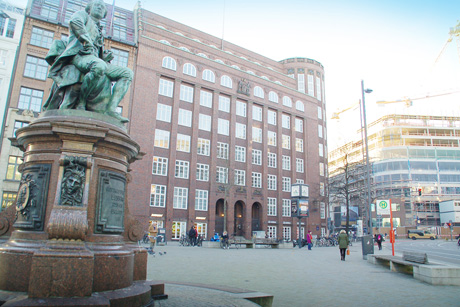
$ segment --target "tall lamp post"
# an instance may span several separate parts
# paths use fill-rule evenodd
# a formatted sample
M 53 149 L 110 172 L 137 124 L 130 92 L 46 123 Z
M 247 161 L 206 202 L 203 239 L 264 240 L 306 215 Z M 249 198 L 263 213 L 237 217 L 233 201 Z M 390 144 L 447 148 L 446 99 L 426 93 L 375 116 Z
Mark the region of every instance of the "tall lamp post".
M 364 89 L 364 83 L 362 79 L 361 83 L 362 95 L 362 113 L 363 117 L 364 135 L 365 142 L 366 160 L 366 168 L 367 190 L 367 194 L 368 216 L 368 233 L 371 237 L 373 235 L 372 222 L 371 200 L 370 177 L 369 153 L 368 143 L 367 122 L 366 118 L 365 97 L 365 93 L 371 93 L 373 89 Z

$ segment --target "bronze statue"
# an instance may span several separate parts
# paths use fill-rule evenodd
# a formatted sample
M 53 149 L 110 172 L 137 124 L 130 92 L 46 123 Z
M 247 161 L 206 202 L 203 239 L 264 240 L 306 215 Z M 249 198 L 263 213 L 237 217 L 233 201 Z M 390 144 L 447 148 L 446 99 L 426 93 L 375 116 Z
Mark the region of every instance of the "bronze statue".
M 106 4 L 101 0 L 94 0 L 89 2 L 84 11 L 79 11 L 73 14 L 69 23 L 70 36 L 67 42 L 60 40 L 54 41 L 45 60 L 51 65 L 49 76 L 54 82 L 50 95 L 43 108 L 44 110 L 57 109 L 75 109 L 93 111 L 111 116 L 123 122 L 129 121 L 117 113 L 116 109 L 126 93 L 132 81 L 133 73 L 129 68 L 117 66 L 110 63 L 114 56 L 110 50 L 104 50 L 104 39 L 100 22 L 107 14 Z M 115 83 L 112 90 L 112 82 Z

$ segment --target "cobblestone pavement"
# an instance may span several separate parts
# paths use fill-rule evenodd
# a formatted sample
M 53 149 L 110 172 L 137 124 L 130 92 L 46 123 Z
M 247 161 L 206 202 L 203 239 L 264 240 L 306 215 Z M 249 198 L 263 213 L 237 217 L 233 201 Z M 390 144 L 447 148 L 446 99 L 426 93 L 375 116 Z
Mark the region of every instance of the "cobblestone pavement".
M 156 257 L 149 255 L 148 266 L 148 280 L 164 281 L 169 299 L 158 303 L 162 307 L 179 306 L 254 306 L 253 303 L 232 298 L 235 293 L 209 289 L 202 285 L 207 285 L 211 288 L 228 287 L 257 291 L 274 295 L 274 306 L 384 306 L 460 306 L 460 286 L 434 286 L 417 280 L 408 275 L 389 271 L 387 268 L 370 264 L 363 260 L 361 245 L 356 242 L 350 249 L 351 255 L 346 257 L 346 261 L 341 261 L 338 247 L 329 247 L 313 248 L 310 252 L 305 248 L 279 248 L 233 249 L 225 250 L 216 248 L 186 247 L 177 246 L 174 241 L 165 246 L 155 247 Z M 382 251 L 376 249 L 374 253 L 391 254 L 391 246 L 388 242 Z M 201 288 L 190 286 L 193 284 L 201 285 Z

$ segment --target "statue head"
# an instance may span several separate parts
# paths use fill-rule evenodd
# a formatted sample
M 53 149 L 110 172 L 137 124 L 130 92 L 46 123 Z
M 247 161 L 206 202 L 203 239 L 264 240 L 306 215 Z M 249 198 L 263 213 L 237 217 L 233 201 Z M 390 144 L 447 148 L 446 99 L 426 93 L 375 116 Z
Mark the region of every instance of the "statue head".
M 90 15 L 100 20 L 101 19 L 105 18 L 107 15 L 107 8 L 105 2 L 101 0 L 91 0 L 87 5 L 85 9 L 86 12 Z

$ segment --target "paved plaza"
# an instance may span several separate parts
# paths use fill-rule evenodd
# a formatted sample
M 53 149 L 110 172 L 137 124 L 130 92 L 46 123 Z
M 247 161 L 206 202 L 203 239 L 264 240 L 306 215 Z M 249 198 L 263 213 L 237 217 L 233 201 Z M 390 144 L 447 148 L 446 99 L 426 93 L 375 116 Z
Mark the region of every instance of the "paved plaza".
M 156 306 L 258 306 L 240 298 L 238 289 L 250 290 L 274 295 L 273 306 L 431 306 L 460 306 L 460 286 L 435 286 L 416 280 L 408 275 L 389 271 L 388 268 L 372 265 L 363 260 L 361 244 L 356 242 L 350 249 L 352 254 L 347 257 L 345 262 L 340 261 L 339 249 L 335 247 L 314 248 L 310 251 L 305 248 L 283 248 L 277 249 L 265 248 L 247 249 L 243 248 L 224 250 L 219 248 L 187 247 L 178 246 L 174 241 L 165 246 L 156 246 L 156 257 L 149 255 L 148 266 L 148 279 L 165 282 L 165 291 L 169 296 L 168 300 L 156 302 Z M 383 250 L 375 253 L 391 254 L 391 245 L 385 244 Z

